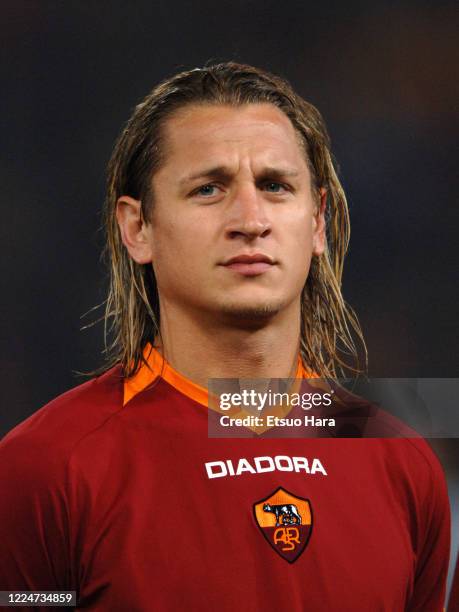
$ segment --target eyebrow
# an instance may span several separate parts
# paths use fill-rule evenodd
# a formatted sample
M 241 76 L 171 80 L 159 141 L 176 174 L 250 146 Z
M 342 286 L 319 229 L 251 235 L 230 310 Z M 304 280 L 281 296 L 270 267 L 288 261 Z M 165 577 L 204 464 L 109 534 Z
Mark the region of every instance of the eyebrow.
M 221 179 L 226 180 L 231 178 L 233 174 L 228 167 L 220 165 L 208 168 L 185 176 L 178 182 L 181 186 L 198 179 Z M 296 168 L 267 166 L 261 170 L 259 178 L 267 178 L 278 179 L 282 178 L 295 177 L 299 175 L 299 171 Z

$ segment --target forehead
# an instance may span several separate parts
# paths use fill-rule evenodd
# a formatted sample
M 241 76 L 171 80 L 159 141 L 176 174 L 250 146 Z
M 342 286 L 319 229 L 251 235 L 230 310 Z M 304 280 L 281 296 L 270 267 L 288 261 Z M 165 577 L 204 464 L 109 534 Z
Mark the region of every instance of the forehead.
M 272 163 L 280 159 L 306 166 L 305 154 L 300 135 L 293 126 L 290 120 L 283 112 L 273 105 L 264 103 L 236 106 L 214 105 L 191 105 L 182 109 L 166 121 L 163 129 L 165 160 L 165 165 L 173 161 L 178 164 L 185 162 L 211 161 L 215 156 L 231 156 L 243 154 L 259 156 L 261 161 Z

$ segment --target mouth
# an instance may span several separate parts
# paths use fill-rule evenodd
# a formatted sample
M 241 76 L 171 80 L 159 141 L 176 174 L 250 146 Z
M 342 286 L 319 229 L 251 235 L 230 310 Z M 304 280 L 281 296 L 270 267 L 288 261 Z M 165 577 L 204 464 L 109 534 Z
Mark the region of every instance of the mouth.
M 264 273 L 273 268 L 277 263 L 270 257 L 264 254 L 257 253 L 255 254 L 242 254 L 231 258 L 225 261 L 221 265 L 244 276 L 256 276 Z

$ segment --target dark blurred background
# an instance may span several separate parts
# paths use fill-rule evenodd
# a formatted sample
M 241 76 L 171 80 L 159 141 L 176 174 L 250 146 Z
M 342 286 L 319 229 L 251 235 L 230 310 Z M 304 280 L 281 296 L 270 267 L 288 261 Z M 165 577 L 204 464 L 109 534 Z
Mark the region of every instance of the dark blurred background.
M 459 268 L 457 183 L 458 99 L 458 16 L 456 3 L 443 1 L 296 2 L 267 0 L 126 2 L 116 1 L 7 1 L 2 2 L 2 144 L 1 175 L 3 256 L 1 262 L 2 296 L 2 404 L 0 436 L 53 397 L 83 380 L 72 372 L 94 368 L 102 363 L 103 325 L 81 332 L 80 327 L 97 317 L 79 318 L 105 298 L 106 275 L 99 258 L 103 242 L 100 211 L 104 195 L 104 172 L 115 138 L 137 102 L 161 79 L 179 70 L 202 65 L 209 60 L 235 60 L 253 64 L 285 76 L 302 95 L 320 109 L 328 124 L 341 178 L 350 202 L 352 235 L 344 282 L 344 295 L 359 315 L 368 344 L 370 375 L 381 377 L 458 377 L 459 362 L 458 337 Z M 459 504 L 459 439 L 434 441 L 448 474 L 451 499 L 456 510 Z

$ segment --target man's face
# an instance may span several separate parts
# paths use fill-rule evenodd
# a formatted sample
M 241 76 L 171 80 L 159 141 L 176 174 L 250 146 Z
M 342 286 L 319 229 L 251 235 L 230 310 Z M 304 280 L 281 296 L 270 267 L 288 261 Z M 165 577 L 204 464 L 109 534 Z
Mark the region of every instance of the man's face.
M 157 282 L 162 307 L 167 309 L 168 304 L 198 314 L 223 315 L 240 319 L 267 318 L 285 309 L 299 307 L 300 295 L 308 274 L 312 255 L 322 254 L 324 246 L 324 219 L 320 198 L 312 196 L 310 172 L 296 133 L 290 121 L 279 109 L 269 104 L 254 104 L 240 107 L 210 105 L 186 107 L 167 122 L 165 128 L 165 162 L 153 178 L 154 201 L 150 224 L 146 228 L 146 237 Z

